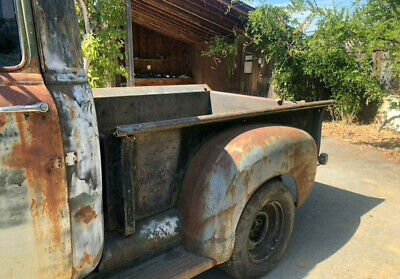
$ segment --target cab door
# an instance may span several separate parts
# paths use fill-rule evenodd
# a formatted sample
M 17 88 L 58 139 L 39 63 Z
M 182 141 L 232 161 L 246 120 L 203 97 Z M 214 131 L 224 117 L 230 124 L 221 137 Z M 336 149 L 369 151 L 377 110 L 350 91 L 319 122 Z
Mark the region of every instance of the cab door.
M 54 100 L 44 84 L 39 65 L 30 1 L 18 0 L 0 0 L 0 278 L 72 278 L 71 227 L 64 151 L 59 118 Z

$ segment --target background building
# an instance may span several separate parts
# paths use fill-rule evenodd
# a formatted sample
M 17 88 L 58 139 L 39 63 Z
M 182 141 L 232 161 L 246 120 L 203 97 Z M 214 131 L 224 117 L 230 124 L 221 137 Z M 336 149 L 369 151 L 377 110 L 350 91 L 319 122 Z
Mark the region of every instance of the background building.
M 208 43 L 213 36 L 230 36 L 234 29 L 242 29 L 249 11 L 253 10 L 252 7 L 241 2 L 234 4 L 227 0 L 132 0 L 133 42 L 135 81 L 136 86 L 189 84 L 196 83 L 206 83 L 214 90 L 234 92 L 252 95 L 268 96 L 271 71 L 268 66 L 260 65 L 257 58 L 246 52 L 240 46 L 233 73 L 229 74 L 229 70 L 224 62 L 219 62 L 214 59 L 203 56 L 201 52 L 208 48 Z

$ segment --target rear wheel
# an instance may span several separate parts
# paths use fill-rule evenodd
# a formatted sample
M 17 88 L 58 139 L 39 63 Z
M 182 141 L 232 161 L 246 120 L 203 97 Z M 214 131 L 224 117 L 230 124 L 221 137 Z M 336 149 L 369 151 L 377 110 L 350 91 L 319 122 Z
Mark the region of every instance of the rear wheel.
M 294 200 L 292 195 L 283 182 L 279 180 L 274 180 L 268 182 L 259 189 L 248 202 L 241 216 L 236 230 L 234 250 L 229 261 L 220 267 L 236 278 L 250 278 L 262 276 L 272 270 L 283 256 L 288 246 L 293 230 L 295 211 Z

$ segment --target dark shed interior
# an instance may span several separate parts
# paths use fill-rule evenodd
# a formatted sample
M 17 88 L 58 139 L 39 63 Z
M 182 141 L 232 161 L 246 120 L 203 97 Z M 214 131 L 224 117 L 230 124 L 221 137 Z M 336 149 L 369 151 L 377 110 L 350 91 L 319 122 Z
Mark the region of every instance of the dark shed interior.
M 251 57 L 252 69 L 251 73 L 244 73 L 244 65 L 246 58 L 249 54 L 240 47 L 238 53 L 233 74 L 229 74 L 230 70 L 226 66 L 224 62 L 219 63 L 211 58 L 203 56 L 202 52 L 208 48 L 210 39 L 215 36 L 231 36 L 234 29 L 243 29 L 248 13 L 254 9 L 246 4 L 239 2 L 233 4 L 228 0 L 132 0 L 133 42 L 135 81 L 136 86 L 170 85 L 189 84 L 207 84 L 214 90 L 224 91 L 261 96 L 269 96 L 269 83 L 271 72 L 269 65 L 260 65 L 256 57 Z

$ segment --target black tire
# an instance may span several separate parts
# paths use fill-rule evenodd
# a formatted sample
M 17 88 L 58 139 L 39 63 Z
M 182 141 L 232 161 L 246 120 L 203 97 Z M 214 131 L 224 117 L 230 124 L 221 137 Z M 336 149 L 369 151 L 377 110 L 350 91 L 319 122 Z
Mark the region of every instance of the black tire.
M 235 243 L 232 255 L 229 261 L 221 266 L 224 271 L 236 278 L 252 278 L 259 277 L 266 274 L 274 268 L 284 255 L 286 251 L 292 235 L 295 215 L 295 205 L 292 194 L 282 181 L 278 180 L 274 180 L 266 183 L 252 196 L 245 207 L 241 216 L 236 230 L 235 239 Z

